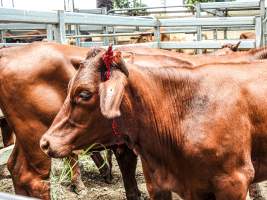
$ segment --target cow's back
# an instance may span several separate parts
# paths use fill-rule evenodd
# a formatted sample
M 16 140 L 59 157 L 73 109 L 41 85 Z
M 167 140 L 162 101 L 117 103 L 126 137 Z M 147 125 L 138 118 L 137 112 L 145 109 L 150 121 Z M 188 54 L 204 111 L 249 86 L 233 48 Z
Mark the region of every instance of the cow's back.
M 12 127 L 16 129 L 15 132 L 22 132 L 33 127 L 40 126 L 44 128 L 49 125 L 61 106 L 65 98 L 68 83 L 70 79 L 74 74 L 75 70 L 72 63 L 72 59 L 83 59 L 89 49 L 85 49 L 74 47 L 70 47 L 53 43 L 42 43 L 38 42 L 27 46 L 2 49 L 0 53 L 0 78 L 1 84 L 0 86 L 1 96 L 0 100 L 1 108 L 6 116 Z

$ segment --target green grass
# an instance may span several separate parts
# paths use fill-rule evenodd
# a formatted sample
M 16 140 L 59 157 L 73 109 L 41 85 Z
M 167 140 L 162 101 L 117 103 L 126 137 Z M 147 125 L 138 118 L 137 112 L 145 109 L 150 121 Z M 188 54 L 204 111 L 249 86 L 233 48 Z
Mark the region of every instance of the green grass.
M 72 166 L 71 164 L 71 160 L 69 160 L 74 158 L 66 158 L 60 159 L 61 161 L 60 162 L 56 162 L 56 165 L 52 167 L 50 176 L 51 192 L 51 198 L 52 200 L 56 200 L 63 199 L 59 197 L 63 197 L 66 190 L 66 186 L 67 186 L 71 185 L 71 181 L 73 176 L 74 176 L 73 168 L 77 165 L 79 161 L 81 161 L 86 169 L 86 170 L 93 171 L 98 170 L 96 166 L 92 167 L 91 163 L 89 159 L 91 154 L 99 151 L 94 151 L 93 149 L 97 147 L 102 147 L 104 150 L 104 161 L 101 167 L 99 168 L 102 168 L 106 163 L 108 166 L 107 155 L 108 151 L 104 145 L 100 144 L 93 144 L 86 149 L 82 151 L 82 153 L 78 156 L 78 160 L 75 160 L 74 164 Z

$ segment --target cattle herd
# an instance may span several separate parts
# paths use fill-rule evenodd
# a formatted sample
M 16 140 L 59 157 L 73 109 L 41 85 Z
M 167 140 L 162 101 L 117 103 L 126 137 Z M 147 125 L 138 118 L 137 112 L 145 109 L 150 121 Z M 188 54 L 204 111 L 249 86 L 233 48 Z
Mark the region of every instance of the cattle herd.
M 135 177 L 137 157 L 140 157 L 149 196 L 154 200 L 172 200 L 172 192 L 176 193 L 184 199 L 193 200 L 245 200 L 251 185 L 267 179 L 267 60 L 267 49 L 261 48 L 244 51 L 237 51 L 238 45 L 227 45 L 222 49 L 212 54 L 192 55 L 165 50 L 142 47 L 122 47 L 105 49 L 99 48 L 86 48 L 47 42 L 35 42 L 28 45 L 0 49 L 0 107 L 6 117 L 0 121 L 5 145 L 12 143 L 12 131 L 15 135 L 15 145 L 7 165 L 12 177 L 14 187 L 17 194 L 49 200 L 50 197 L 49 176 L 51 166 L 51 157 L 60 158 L 69 156 L 76 157 L 75 151 L 99 143 L 113 150 L 121 171 L 127 199 L 132 200 L 142 199 Z M 111 168 L 106 165 L 100 170 L 106 181 L 111 181 Z M 104 162 L 99 152 L 91 155 L 98 167 Z M 74 168 L 76 175 L 73 179 L 74 184 L 79 174 L 79 167 Z

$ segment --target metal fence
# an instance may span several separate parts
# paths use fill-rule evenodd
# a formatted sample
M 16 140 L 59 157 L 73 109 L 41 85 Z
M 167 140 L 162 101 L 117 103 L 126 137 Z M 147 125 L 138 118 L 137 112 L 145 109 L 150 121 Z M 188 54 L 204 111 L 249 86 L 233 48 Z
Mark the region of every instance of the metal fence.
M 3 200 L 37 200 L 36 198 L 32 198 L 18 195 L 14 195 L 6 193 L 4 193 L 0 192 L 0 199 Z
M 81 46 L 109 45 L 109 37 L 116 37 L 126 35 L 137 35 L 141 34 L 132 32 L 137 29 L 146 31 L 150 29 L 150 33 L 154 33 L 154 41 L 149 43 L 143 44 L 150 46 L 159 48 L 170 49 L 176 48 L 181 49 L 201 49 L 205 48 L 216 49 L 220 48 L 224 43 L 234 43 L 238 40 L 227 40 L 226 36 L 224 40 L 202 40 L 202 32 L 209 30 L 214 31 L 214 36 L 217 30 L 223 30 L 226 32 L 233 29 L 238 30 L 244 29 L 256 31 L 256 40 L 246 40 L 242 41 L 240 48 L 252 48 L 261 46 L 265 44 L 265 35 L 266 24 L 264 0 L 254 0 L 245 2 L 229 2 L 201 3 L 196 5 L 195 10 L 195 16 L 183 18 L 175 18 L 165 19 L 149 17 L 140 17 L 116 16 L 103 14 L 103 10 L 82 10 L 75 12 L 53 11 L 45 12 L 0 8 L 0 31 L 11 29 L 47 29 L 47 40 L 54 40 L 61 43 L 66 43 L 68 37 L 76 38 L 77 44 Z M 163 33 L 192 33 L 197 35 L 197 41 L 185 41 L 177 42 L 173 41 L 167 42 L 160 41 L 161 27 L 168 29 Z M 257 16 L 228 16 L 229 11 L 242 11 L 245 10 L 254 10 L 258 11 Z M 99 37 L 103 38 L 102 42 L 80 42 L 80 37 Z M 97 34 L 87 36 L 80 33 L 81 30 L 91 29 L 92 32 L 96 31 Z M 68 32 L 67 27 L 71 25 L 75 27 L 75 32 Z M 2 33 L 2 42 L 0 46 L 7 45 L 19 45 L 4 43 L 4 38 Z M 95 14 L 87 13 L 83 12 L 95 12 Z M 119 30 L 125 29 L 127 31 L 116 31 Z M 101 12 L 101 14 L 96 13 Z

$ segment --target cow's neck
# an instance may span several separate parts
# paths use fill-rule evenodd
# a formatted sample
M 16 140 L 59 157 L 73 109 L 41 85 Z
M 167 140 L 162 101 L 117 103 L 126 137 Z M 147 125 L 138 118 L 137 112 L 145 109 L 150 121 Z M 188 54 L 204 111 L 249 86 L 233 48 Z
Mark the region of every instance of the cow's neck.
M 136 70 L 130 70 L 130 74 L 129 83 L 127 87 L 121 108 L 122 116 L 119 125 L 123 127 L 124 132 L 129 138 L 129 143 L 145 160 L 148 159 L 163 166 L 170 166 L 169 162 L 171 162 L 170 157 L 179 159 L 179 154 L 182 154 L 183 142 L 183 135 L 180 124 L 190 110 L 190 106 L 198 86 L 197 81 L 193 81 L 193 76 L 188 69 L 180 69 L 179 72 L 174 68 L 163 68 L 159 69 L 153 68 L 148 69 Z

